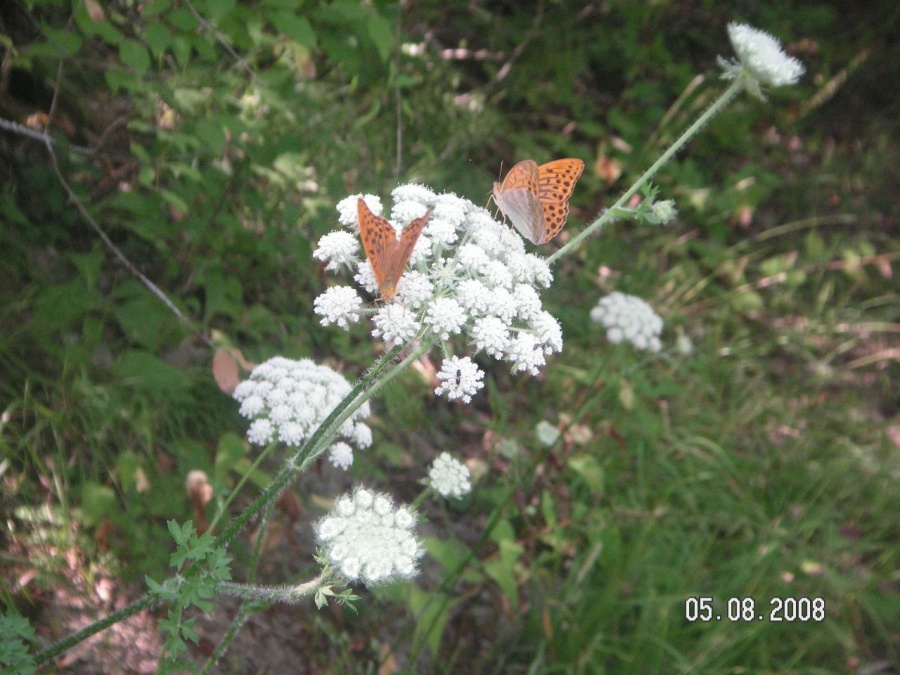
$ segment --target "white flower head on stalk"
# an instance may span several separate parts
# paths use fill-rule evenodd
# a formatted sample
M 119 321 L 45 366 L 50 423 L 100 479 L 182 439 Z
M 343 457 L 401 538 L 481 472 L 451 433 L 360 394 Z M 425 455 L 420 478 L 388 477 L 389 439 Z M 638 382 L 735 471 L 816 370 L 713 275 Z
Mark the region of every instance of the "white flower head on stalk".
M 359 488 L 337 499 L 331 512 L 320 520 L 315 527 L 318 542 L 327 561 L 350 582 L 360 581 L 371 586 L 409 578 L 417 574 L 417 561 L 425 551 L 413 532 L 416 521 L 416 514 L 407 507 L 396 507 L 389 496 Z
M 777 87 L 795 84 L 806 70 L 799 60 L 788 56 L 777 39 L 765 32 L 743 24 L 729 23 L 728 30 L 730 40 L 737 56 L 737 60 L 727 60 L 721 57 L 717 60 L 724 71 L 722 77 L 726 79 L 739 79 L 743 81 L 747 90 L 756 97 L 764 100 L 761 85 Z
M 591 320 L 604 326 L 607 330 L 607 339 L 615 344 L 625 341 L 629 342 L 639 349 L 656 353 L 661 349 L 660 337 L 664 322 L 645 301 L 638 297 L 624 294 L 620 292 L 614 292 L 600 300 L 598 304 L 590 313 Z
M 548 355 L 562 350 L 562 335 L 558 321 L 542 308 L 539 290 L 549 286 L 553 277 L 544 259 L 526 252 L 520 236 L 496 220 L 483 208 L 452 194 L 437 194 L 422 185 L 401 185 L 392 192 L 393 206 L 389 221 L 398 231 L 430 209 L 431 214 L 396 288 L 396 297 L 377 307 L 367 307 L 353 286 L 333 286 L 315 300 L 315 310 L 324 325 L 334 324 L 344 329 L 364 315 L 372 315 L 374 337 L 401 344 L 417 338 L 448 343 L 458 336 L 490 357 L 508 362 L 513 372 L 526 371 L 536 375 Z M 370 195 L 347 197 L 337 205 L 339 223 L 356 238 L 355 252 L 351 252 L 346 230 L 323 236 L 313 255 L 331 270 L 347 269 L 368 293 L 377 295 L 379 290 L 371 267 L 358 240 L 358 199 L 363 199 L 373 214 L 385 214 L 381 200 Z M 467 402 L 483 387 L 483 371 L 468 357 L 454 356 L 451 344 L 446 345 L 448 355 L 438 376 L 441 383 L 435 393 Z
M 471 491 L 471 485 L 469 481 L 470 473 L 466 466 L 452 457 L 449 453 L 445 452 L 435 459 L 429 472 L 429 478 L 431 487 L 440 494 L 447 498 L 453 497 L 459 500 L 464 495 Z
M 241 403 L 240 414 L 253 420 L 248 431 L 248 440 L 255 445 L 265 445 L 276 439 L 290 447 L 299 447 L 310 438 L 320 425 L 352 388 L 344 377 L 330 368 L 317 365 L 310 359 L 293 360 L 276 356 L 254 368 L 249 378 L 238 385 L 232 396 Z M 370 415 L 370 403 L 363 403 L 341 427 L 330 450 L 330 459 L 334 465 L 346 469 L 352 464 L 353 446 L 362 449 L 372 444 L 372 431 L 362 420 Z

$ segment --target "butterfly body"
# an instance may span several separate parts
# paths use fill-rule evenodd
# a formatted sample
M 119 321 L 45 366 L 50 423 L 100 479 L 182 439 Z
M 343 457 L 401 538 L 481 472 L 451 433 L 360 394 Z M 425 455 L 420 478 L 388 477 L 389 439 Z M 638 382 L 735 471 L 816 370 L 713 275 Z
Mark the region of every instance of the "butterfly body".
M 553 161 L 539 166 L 532 160 L 524 160 L 511 168 L 502 182 L 494 183 L 493 198 L 500 210 L 510 221 L 520 234 L 536 245 L 545 243 L 557 235 L 565 224 L 569 210 L 568 201 L 584 168 L 584 162 L 578 159 L 567 158 Z
M 399 241 L 389 221 L 373 214 L 364 201 L 358 199 L 358 214 L 360 234 L 364 250 L 372 268 L 381 293 L 382 300 L 387 302 L 395 296 L 400 278 L 412 254 L 416 244 L 431 214 L 430 209 L 424 216 L 415 219 L 402 231 Z

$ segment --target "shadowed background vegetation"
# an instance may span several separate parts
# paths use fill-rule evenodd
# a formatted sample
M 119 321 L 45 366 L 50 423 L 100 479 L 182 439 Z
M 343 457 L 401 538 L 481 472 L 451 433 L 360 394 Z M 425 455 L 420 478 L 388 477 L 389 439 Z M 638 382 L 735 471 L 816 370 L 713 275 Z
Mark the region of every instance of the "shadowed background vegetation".
M 539 377 L 511 376 L 504 365 L 488 365 L 486 389 L 467 407 L 436 398 L 424 367 L 374 402 L 375 443 L 345 476 L 326 465 L 293 485 L 270 537 L 260 575 L 272 584 L 313 575 L 311 522 L 334 496 L 358 481 L 412 501 L 429 462 L 445 449 L 468 461 L 478 481 L 465 504 L 423 503 L 428 554 L 414 583 L 360 594 L 358 609 L 273 608 L 256 616 L 247 641 L 237 640 L 220 664 L 221 672 L 259 672 L 283 662 L 299 672 L 752 672 L 898 672 L 898 477 L 900 473 L 898 239 L 898 8 L 896 2 L 412 2 L 167 0 L 128 2 L 17 0 L 0 5 L 0 118 L 20 126 L 0 128 L 0 461 L 3 605 L 30 619 L 43 645 L 72 631 L 78 616 L 101 616 L 142 592 L 144 575 L 164 578 L 173 544 L 164 522 L 199 518 L 184 487 L 188 471 L 205 470 L 214 493 L 206 517 L 250 474 L 231 510 L 252 499 L 276 463 L 253 470 L 234 402 L 215 385 L 211 366 L 214 346 L 235 346 L 253 363 L 277 355 L 328 362 L 354 380 L 379 349 L 362 325 L 347 333 L 318 325 L 311 302 L 332 280 L 310 255 L 319 237 L 336 227 L 335 202 L 359 191 L 387 196 L 397 183 L 415 181 L 486 204 L 492 181 L 517 160 L 580 157 L 588 166 L 576 189 L 567 231 L 576 232 L 627 187 L 721 91 L 715 56 L 731 56 L 725 25 L 740 20 L 775 34 L 808 70 L 798 87 L 770 92 L 768 103 L 742 96 L 655 177 L 662 197 L 676 200 L 680 220 L 664 229 L 616 223 L 558 265 L 544 304 L 561 322 L 566 345 Z M 608 344 L 587 312 L 612 289 L 643 296 L 666 321 L 662 356 Z M 772 597 L 825 598 L 825 621 L 729 621 L 727 599 L 752 597 L 766 613 Z M 109 640 L 61 669 L 92 672 L 159 656 L 155 646 Z M 182 321 L 110 251 L 100 231 L 184 313 Z M 686 621 L 686 599 L 714 597 L 722 621 Z M 552 449 L 539 444 L 533 428 L 544 419 L 565 432 Z M 223 623 L 201 619 L 203 639 L 217 643 Z M 694 345 L 687 355 L 673 348 L 681 335 Z M 238 579 L 246 554 L 232 546 Z M 48 124 L 55 154 L 38 138 Z

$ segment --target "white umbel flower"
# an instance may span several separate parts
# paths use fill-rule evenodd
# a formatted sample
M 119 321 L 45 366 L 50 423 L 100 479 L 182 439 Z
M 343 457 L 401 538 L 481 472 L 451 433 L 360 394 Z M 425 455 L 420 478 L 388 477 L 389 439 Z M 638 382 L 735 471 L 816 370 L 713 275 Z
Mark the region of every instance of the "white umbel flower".
M 326 326 L 333 323 L 344 329 L 349 328 L 349 324 L 358 321 L 363 302 L 354 289 L 343 286 L 337 286 L 328 289 L 314 300 L 314 312 L 323 317 L 321 321 L 322 325 Z
M 444 360 L 441 370 L 437 374 L 437 379 L 442 383 L 435 391 L 436 395 L 446 395 L 450 400 L 459 399 L 466 403 L 470 402 L 473 395 L 484 386 L 483 382 L 484 372 L 468 357 L 451 356 Z
M 619 292 L 614 292 L 600 300 L 598 304 L 590 313 L 591 320 L 604 326 L 607 330 L 607 339 L 615 344 L 625 341 L 629 342 L 639 349 L 655 353 L 661 350 L 660 336 L 663 328 L 663 321 L 647 303 L 640 298 Z
M 395 580 L 409 578 L 417 574 L 417 560 L 425 552 L 412 531 L 416 522 L 415 513 L 407 507 L 396 507 L 389 496 L 360 488 L 337 499 L 330 514 L 321 519 L 315 527 L 318 542 L 325 558 L 349 582 L 362 582 L 369 586 L 389 583 Z
M 252 420 L 247 438 L 255 445 L 265 445 L 276 439 L 290 447 L 299 447 L 312 436 L 319 426 L 352 388 L 344 377 L 330 368 L 317 365 L 310 359 L 292 360 L 281 357 L 275 357 L 256 367 L 248 379 L 238 385 L 232 396 L 241 403 L 240 414 Z M 352 463 L 353 446 L 363 449 L 371 444 L 371 430 L 361 420 L 370 415 L 370 406 L 365 402 L 341 428 L 330 451 L 332 463 L 345 469 Z
M 470 473 L 466 466 L 452 457 L 449 453 L 445 452 L 435 459 L 429 472 L 429 478 L 431 487 L 444 497 L 460 499 L 464 495 L 471 491 L 471 485 L 469 481 Z
M 450 360 L 441 370 L 438 394 L 467 401 L 482 386 L 483 373 L 467 358 L 454 362 L 454 345 L 483 352 L 492 358 L 508 362 L 513 372 L 536 373 L 545 363 L 545 357 L 562 350 L 562 334 L 558 323 L 543 308 L 539 291 L 549 286 L 554 276 L 543 258 L 526 252 L 521 238 L 494 218 L 483 208 L 452 194 L 437 194 L 422 185 L 401 185 L 392 192 L 393 206 L 388 216 L 380 200 L 368 195 L 348 197 L 338 203 L 339 222 L 345 229 L 323 237 L 314 253 L 330 272 L 347 268 L 366 293 L 377 295 L 379 290 L 371 265 L 358 243 L 357 200 L 362 197 L 373 213 L 384 215 L 398 231 L 429 208 L 432 213 L 411 255 L 409 264 L 397 282 L 396 295 L 387 304 L 362 307 L 361 298 L 350 287 L 333 287 L 315 299 L 315 310 L 324 326 L 333 324 L 345 330 L 361 316 L 371 316 L 374 324 L 373 336 L 391 343 L 405 343 L 416 339 L 445 343 L 444 351 Z M 356 252 L 349 249 L 347 233 L 356 238 Z
M 787 55 L 777 39 L 765 32 L 743 24 L 729 23 L 728 30 L 730 40 L 738 59 L 729 61 L 719 56 L 718 62 L 724 71 L 722 77 L 726 79 L 742 79 L 748 91 L 759 98 L 763 98 L 760 84 L 777 87 L 795 84 L 806 70 L 800 61 Z

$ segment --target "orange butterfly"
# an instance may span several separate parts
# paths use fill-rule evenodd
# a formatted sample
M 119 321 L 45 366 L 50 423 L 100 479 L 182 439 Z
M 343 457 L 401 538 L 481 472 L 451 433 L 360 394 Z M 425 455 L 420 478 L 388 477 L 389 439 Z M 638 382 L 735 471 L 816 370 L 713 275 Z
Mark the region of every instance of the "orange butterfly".
M 539 166 L 532 160 L 525 160 L 513 166 L 501 183 L 494 182 L 493 198 L 502 213 L 509 219 L 520 234 L 536 245 L 545 243 L 557 235 L 565 224 L 569 210 L 568 201 L 584 168 L 584 162 L 578 159 L 568 158 L 553 161 Z
M 396 295 L 397 285 L 419 238 L 431 214 L 431 209 L 422 217 L 414 219 L 402 232 L 398 242 L 395 230 L 387 220 L 373 214 L 362 199 L 358 199 L 358 214 L 360 233 L 363 246 L 381 292 L 382 301 L 388 302 Z

